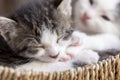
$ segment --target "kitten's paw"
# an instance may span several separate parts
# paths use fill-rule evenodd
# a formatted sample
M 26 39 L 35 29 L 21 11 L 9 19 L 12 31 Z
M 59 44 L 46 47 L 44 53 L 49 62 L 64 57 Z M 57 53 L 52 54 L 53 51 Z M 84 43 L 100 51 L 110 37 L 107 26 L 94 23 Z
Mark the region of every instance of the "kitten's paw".
M 66 54 L 70 56 L 72 57 L 70 58 L 73 58 L 77 56 L 79 54 L 81 54 L 81 50 L 84 48 L 81 46 L 70 46 L 72 47 L 68 47 L 66 50 Z
M 72 44 L 69 46 L 78 46 L 82 43 L 79 38 L 80 37 L 73 37 L 72 40 Z
M 97 63 L 100 57 L 99 57 L 98 53 L 91 50 L 83 50 L 82 52 L 81 50 L 79 54 L 78 52 L 78 54 L 75 58 L 75 63 L 80 64 L 90 64 Z
M 72 34 L 72 44 L 69 46 L 80 46 L 83 42 L 84 39 L 87 35 L 84 33 L 78 32 L 80 31 L 74 31 Z
M 61 57 L 60 57 L 59 61 L 64 62 L 71 60 L 72 57 L 69 55 L 65 55 Z

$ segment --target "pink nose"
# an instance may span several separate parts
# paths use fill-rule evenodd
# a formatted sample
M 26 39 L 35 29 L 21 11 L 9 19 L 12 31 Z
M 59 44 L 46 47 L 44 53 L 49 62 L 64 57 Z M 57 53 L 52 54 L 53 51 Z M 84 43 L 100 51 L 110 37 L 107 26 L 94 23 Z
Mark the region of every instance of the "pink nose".
M 53 58 L 57 58 L 59 55 L 59 53 L 55 55 L 49 55 L 49 57 Z
M 86 21 L 90 19 L 90 16 L 85 12 L 82 17 L 82 20 L 85 24 L 86 22 Z

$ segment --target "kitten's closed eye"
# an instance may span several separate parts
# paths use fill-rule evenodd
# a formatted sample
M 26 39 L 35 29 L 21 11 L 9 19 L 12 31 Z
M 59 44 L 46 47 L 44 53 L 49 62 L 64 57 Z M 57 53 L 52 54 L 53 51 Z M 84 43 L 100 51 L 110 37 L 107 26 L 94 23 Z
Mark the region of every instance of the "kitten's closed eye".
M 45 48 L 44 45 L 41 44 L 37 46 L 29 46 L 35 48 L 37 49 L 38 48 Z
M 110 18 L 108 16 L 104 15 L 100 16 L 105 20 L 110 21 Z
M 66 40 L 66 41 L 70 39 L 71 38 L 71 34 L 65 34 L 63 35 L 59 37 L 58 36 L 57 43 L 60 43 L 58 42 L 62 40 Z

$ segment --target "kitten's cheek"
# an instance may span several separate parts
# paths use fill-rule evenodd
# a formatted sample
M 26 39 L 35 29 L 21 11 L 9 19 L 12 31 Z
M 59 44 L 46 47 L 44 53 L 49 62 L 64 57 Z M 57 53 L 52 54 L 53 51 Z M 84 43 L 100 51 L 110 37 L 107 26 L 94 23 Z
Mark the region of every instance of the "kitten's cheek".
M 43 49 L 39 49 L 35 56 L 35 57 L 39 57 L 38 58 L 44 55 L 45 55 L 45 50 Z

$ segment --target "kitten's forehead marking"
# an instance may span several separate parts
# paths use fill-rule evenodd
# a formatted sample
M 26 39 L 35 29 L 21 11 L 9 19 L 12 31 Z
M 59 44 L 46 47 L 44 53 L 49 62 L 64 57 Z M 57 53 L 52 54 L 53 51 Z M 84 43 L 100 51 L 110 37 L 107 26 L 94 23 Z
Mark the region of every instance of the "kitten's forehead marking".
M 56 33 L 51 31 L 52 30 L 46 29 L 42 32 L 41 43 L 45 45 L 50 45 L 56 42 L 57 40 L 57 34 Z

